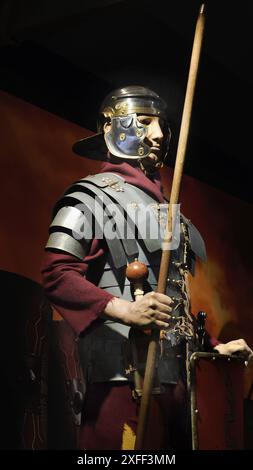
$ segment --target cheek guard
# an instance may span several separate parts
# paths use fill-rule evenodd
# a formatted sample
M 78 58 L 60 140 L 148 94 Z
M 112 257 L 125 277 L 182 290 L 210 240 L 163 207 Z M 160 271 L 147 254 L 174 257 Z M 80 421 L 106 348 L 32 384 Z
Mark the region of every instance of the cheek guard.
M 144 141 L 147 134 L 147 127 L 139 122 L 136 112 L 127 116 L 121 117 L 113 117 L 111 120 L 111 127 L 110 131 L 104 134 L 106 144 L 111 154 L 120 158 L 138 160 L 148 157 L 151 152 L 150 146 Z M 161 161 L 164 162 L 168 152 L 169 145 L 171 134 L 169 127 L 164 124 L 162 128 L 164 134 L 164 138 L 162 143 L 161 156 Z
M 111 154 L 120 158 L 127 159 L 138 159 L 147 157 L 150 153 L 151 149 L 144 141 L 147 133 L 147 128 L 138 121 L 136 113 L 123 117 L 115 117 L 111 119 L 111 130 L 104 135 L 106 144 Z

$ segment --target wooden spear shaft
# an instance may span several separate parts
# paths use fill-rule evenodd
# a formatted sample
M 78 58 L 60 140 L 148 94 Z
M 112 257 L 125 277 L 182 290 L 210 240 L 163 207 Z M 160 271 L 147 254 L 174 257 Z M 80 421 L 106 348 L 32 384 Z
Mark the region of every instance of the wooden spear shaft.
M 181 124 L 175 165 L 169 206 L 168 211 L 168 216 L 163 245 L 157 292 L 162 293 L 166 293 L 167 280 L 168 276 L 170 259 L 170 252 L 169 245 L 172 239 L 173 229 L 172 219 L 173 205 L 178 203 L 180 191 L 184 163 L 189 131 L 193 101 L 199 64 L 204 28 L 205 19 L 204 14 L 204 3 L 200 8 L 199 14 L 196 25 L 187 85 Z M 135 446 L 135 450 L 142 450 L 143 448 L 152 389 L 155 371 L 155 366 L 160 334 L 160 330 L 155 330 L 152 334 L 149 344 L 140 409 Z

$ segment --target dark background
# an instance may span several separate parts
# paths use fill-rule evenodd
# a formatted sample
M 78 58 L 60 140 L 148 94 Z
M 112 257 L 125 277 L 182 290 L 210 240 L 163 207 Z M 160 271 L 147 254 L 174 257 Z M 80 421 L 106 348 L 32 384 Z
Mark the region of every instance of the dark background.
M 0 61 L 1 65 L 0 88 L 40 107 L 91 130 L 96 130 L 96 115 L 101 100 L 107 92 L 117 87 L 129 84 L 143 84 L 155 89 L 166 99 L 169 105 L 173 135 L 171 147 L 171 165 L 175 157 L 196 20 L 201 2 L 197 0 L 115 1 L 111 0 L 25 0 L 8 0 L 0 2 Z M 249 202 L 253 201 L 251 186 L 253 167 L 251 145 L 251 105 L 252 71 L 251 73 L 253 8 L 250 1 L 235 2 L 215 0 L 206 0 L 206 23 L 203 48 L 193 112 L 185 170 L 187 174 Z

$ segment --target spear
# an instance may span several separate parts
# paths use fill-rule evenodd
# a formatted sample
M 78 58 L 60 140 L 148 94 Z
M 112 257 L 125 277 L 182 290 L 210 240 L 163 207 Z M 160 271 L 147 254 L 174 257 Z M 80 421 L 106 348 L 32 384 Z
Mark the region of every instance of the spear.
M 169 269 L 170 257 L 170 251 L 169 247 L 172 239 L 173 229 L 172 219 L 173 205 L 178 203 L 184 164 L 186 150 L 189 132 L 192 108 L 198 70 L 203 37 L 205 19 L 204 12 L 204 4 L 202 4 L 199 13 L 196 25 L 192 51 L 186 92 L 182 117 L 173 179 L 165 233 L 158 281 L 157 292 L 162 293 L 166 293 L 166 288 Z M 155 372 L 155 366 L 160 334 L 160 330 L 154 330 L 151 336 L 148 349 L 140 408 L 135 446 L 135 450 L 139 450 L 143 449 L 145 434 Z

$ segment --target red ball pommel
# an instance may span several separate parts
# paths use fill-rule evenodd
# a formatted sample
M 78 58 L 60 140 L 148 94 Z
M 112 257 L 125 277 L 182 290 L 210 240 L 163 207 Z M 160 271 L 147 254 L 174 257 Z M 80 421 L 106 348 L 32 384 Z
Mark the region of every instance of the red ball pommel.
M 144 263 L 140 262 L 136 259 L 136 260 L 128 265 L 126 271 L 126 275 L 129 281 L 134 283 L 137 281 L 141 281 L 147 279 L 148 275 L 148 269 L 146 265 Z

